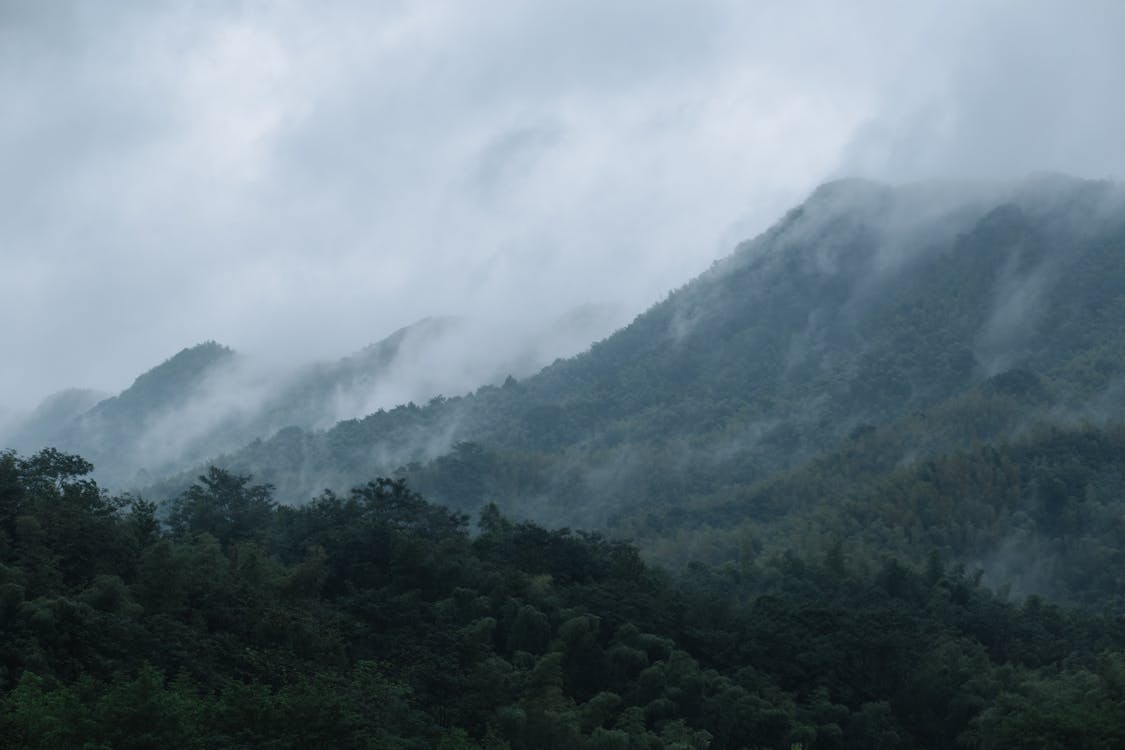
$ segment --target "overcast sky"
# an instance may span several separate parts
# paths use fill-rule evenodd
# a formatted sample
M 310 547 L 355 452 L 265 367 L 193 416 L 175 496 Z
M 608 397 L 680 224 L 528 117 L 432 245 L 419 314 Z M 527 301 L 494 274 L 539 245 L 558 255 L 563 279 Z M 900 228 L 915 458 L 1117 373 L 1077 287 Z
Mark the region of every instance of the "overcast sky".
M 1114 0 L 925 2 L 618 1 L 210 2 L 0 0 L 0 314 L 4 323 L 0 404 L 19 409 L 66 385 L 115 391 L 182 347 L 210 339 L 275 360 L 341 356 L 428 314 L 471 314 L 496 320 L 546 321 L 584 303 L 615 303 L 630 318 L 765 227 L 824 179 L 853 174 L 898 181 L 935 177 L 1014 176 L 1043 169 L 1116 179 L 1125 171 L 1125 3 Z

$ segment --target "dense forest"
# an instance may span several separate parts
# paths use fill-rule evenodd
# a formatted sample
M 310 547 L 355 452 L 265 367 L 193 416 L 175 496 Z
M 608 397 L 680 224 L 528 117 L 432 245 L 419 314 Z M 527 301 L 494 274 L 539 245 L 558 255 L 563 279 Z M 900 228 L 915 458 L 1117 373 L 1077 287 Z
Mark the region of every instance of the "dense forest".
M 859 565 L 843 543 L 815 555 L 800 547 L 718 568 L 695 564 L 675 576 L 644 564 L 635 547 L 589 533 L 513 521 L 487 505 L 471 533 L 467 516 L 427 502 L 400 480 L 375 479 L 344 494 L 328 492 L 302 507 L 279 506 L 269 485 L 213 467 L 170 503 L 165 524 L 151 502 L 107 493 L 86 477 L 91 465 L 78 457 L 46 449 L 27 458 L 6 452 L 0 463 L 0 745 L 15 748 L 293 747 L 390 748 L 1116 748 L 1125 745 L 1125 624 L 1119 612 L 1064 608 L 1034 596 L 1019 600 L 982 586 L 979 573 L 930 554 L 921 566 L 892 554 Z

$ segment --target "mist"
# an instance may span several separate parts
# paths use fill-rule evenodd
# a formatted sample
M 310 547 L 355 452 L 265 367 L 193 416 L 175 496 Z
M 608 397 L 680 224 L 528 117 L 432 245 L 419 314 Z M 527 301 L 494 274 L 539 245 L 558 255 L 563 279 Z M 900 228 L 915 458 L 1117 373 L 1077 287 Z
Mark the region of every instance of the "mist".
M 589 307 L 552 321 L 527 320 L 514 325 L 482 318 L 427 318 L 343 358 L 281 366 L 271 360 L 229 350 L 212 342 L 180 352 L 156 365 L 118 396 L 73 388 L 53 395 L 30 413 L 0 415 L 0 443 L 29 454 L 48 444 L 89 457 L 95 462 L 94 477 L 104 485 L 122 488 L 138 487 L 289 427 L 318 430 L 404 404 L 419 404 L 534 374 L 557 356 L 575 355 L 622 324 L 619 308 Z M 454 440 L 449 434 L 426 435 L 427 458 L 447 451 Z M 380 465 L 396 466 L 406 462 L 417 445 L 380 458 Z
M 505 341 L 593 305 L 617 309 L 615 324 L 624 322 L 767 226 L 824 180 L 847 175 L 897 181 L 945 177 L 1013 177 L 1041 169 L 1099 178 L 1125 173 L 1124 7 L 1114 2 L 861 3 L 844 8 L 829 2 L 571 3 L 548 6 L 505 0 L 487 3 L 278 3 L 0 3 L 0 201 L 0 312 L 7 321 L 0 397 L 5 410 L 26 413 L 49 393 L 74 386 L 118 393 L 138 374 L 182 347 L 214 339 L 284 372 L 306 362 L 334 360 L 429 316 L 459 316 L 496 322 L 496 333 L 472 344 L 505 360 Z M 547 340 L 536 362 L 574 352 L 576 342 Z

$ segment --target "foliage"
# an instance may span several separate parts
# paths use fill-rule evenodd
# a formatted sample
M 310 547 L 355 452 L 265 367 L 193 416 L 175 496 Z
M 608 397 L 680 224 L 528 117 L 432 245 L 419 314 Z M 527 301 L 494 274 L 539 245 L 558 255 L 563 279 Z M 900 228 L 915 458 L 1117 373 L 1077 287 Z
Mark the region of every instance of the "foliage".
M 590 533 L 548 529 L 504 517 L 495 506 L 487 506 L 472 537 L 464 515 L 428 503 L 399 480 L 377 479 L 342 496 L 328 491 L 303 508 L 277 507 L 266 484 L 213 468 L 174 502 L 171 527 L 162 529 L 149 502 L 108 496 L 80 473 L 89 467 L 77 458 L 49 451 L 28 458 L 0 455 L 0 741 L 4 747 L 679 748 L 1113 747 L 1121 745 L 1125 633 L 1118 618 L 1057 608 L 1036 598 L 1017 603 L 990 592 L 973 576 L 934 557 L 920 568 L 892 557 L 866 573 L 843 547 L 817 558 L 800 549 L 717 568 L 694 564 L 677 578 L 645 565 L 634 547 Z

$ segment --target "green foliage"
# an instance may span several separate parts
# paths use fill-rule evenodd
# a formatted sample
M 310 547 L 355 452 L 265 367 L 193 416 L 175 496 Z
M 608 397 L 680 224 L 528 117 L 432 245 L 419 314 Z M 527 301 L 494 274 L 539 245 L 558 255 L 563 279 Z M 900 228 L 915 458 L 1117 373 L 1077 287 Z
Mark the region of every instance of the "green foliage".
M 182 494 L 172 506 L 169 521 L 173 531 L 180 535 L 208 533 L 224 544 L 247 540 L 265 528 L 274 507 L 273 488 L 268 485 L 249 485 L 250 476 L 239 476 L 213 466 L 208 472 Z
M 594 535 L 515 522 L 488 507 L 472 539 L 464 515 L 427 503 L 400 480 L 378 479 L 341 496 L 329 492 L 302 508 L 276 507 L 267 487 L 217 469 L 175 501 L 174 529 L 152 528 L 152 508 L 137 498 L 107 498 L 93 483 L 57 469 L 80 460 L 50 453 L 30 459 L 0 456 L 0 508 L 5 509 L 5 544 L 0 550 L 0 746 L 36 748 L 107 747 L 576 748 L 681 748 L 1116 747 L 1122 744 L 1125 636 L 1116 617 L 1060 609 L 1037 599 L 1013 602 L 982 587 L 980 578 L 931 555 L 922 565 L 897 557 L 867 567 L 848 544 L 745 559 L 741 566 L 692 566 L 678 579 L 646 566 L 632 547 Z M 1086 438 L 1084 455 L 1110 460 L 1117 447 Z M 105 548 L 59 546 L 87 533 L 96 534 Z M 1074 477 L 1054 471 L 1068 488 Z

